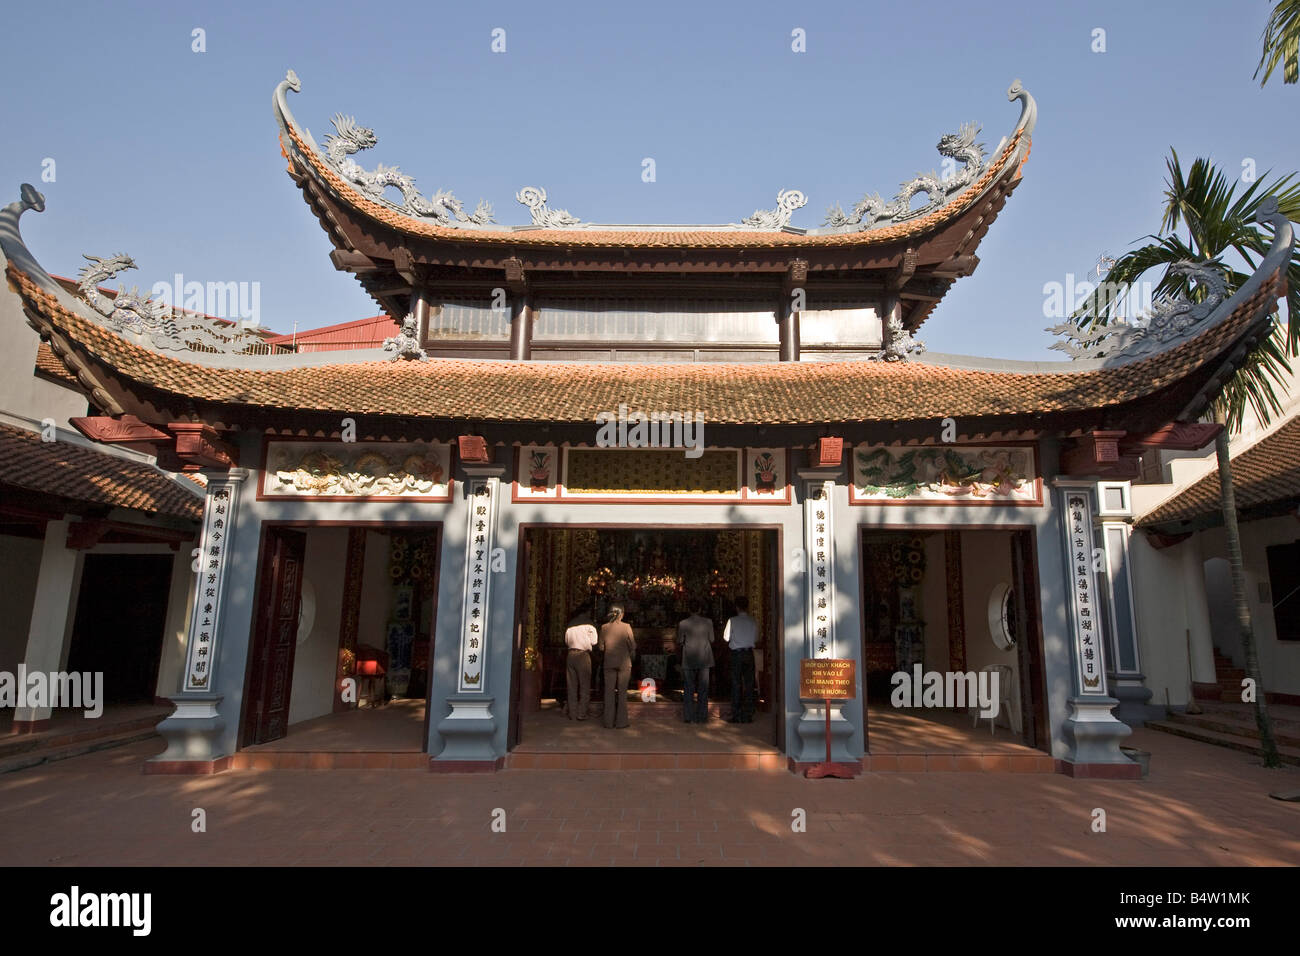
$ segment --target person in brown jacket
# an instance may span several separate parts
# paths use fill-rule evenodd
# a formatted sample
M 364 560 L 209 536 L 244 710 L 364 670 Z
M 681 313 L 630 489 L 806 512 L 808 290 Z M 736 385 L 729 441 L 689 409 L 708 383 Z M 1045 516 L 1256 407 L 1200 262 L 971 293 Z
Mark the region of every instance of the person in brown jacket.
M 632 664 L 636 655 L 635 639 L 630 625 L 623 620 L 624 608 L 616 603 L 611 607 L 605 624 L 600 628 L 598 646 L 604 657 L 604 711 L 602 719 L 603 726 L 607 728 L 624 728 L 629 727 L 627 705 L 627 690 Z

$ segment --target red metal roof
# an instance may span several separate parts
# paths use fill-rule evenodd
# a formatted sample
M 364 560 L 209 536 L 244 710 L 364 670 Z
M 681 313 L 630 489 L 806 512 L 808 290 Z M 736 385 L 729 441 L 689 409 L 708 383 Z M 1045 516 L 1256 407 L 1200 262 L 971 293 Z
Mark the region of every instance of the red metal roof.
M 266 340 L 269 345 L 294 346 L 298 352 L 318 352 L 373 348 L 381 347 L 384 340 L 396 335 L 400 328 L 399 323 L 388 315 L 379 315 L 371 317 L 314 329 L 300 330 L 295 334 L 274 335 Z

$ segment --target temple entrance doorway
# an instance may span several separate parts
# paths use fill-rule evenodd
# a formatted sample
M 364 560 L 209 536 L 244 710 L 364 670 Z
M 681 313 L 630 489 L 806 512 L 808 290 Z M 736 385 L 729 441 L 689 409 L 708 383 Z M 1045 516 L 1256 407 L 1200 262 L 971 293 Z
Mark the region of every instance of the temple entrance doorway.
M 269 523 L 264 526 L 255 603 L 254 631 L 248 658 L 240 747 L 268 766 L 299 766 L 309 753 L 311 766 L 350 766 L 348 754 L 390 754 L 390 766 L 424 766 L 427 741 L 429 672 L 436 615 L 440 526 L 436 524 Z
M 1037 571 L 1031 530 L 988 527 L 952 527 L 936 529 L 881 530 L 863 527 L 860 540 L 861 615 L 863 634 L 861 657 L 865 698 L 867 750 L 871 755 L 891 754 L 989 758 L 992 764 L 1007 756 L 1021 757 L 1048 748 Z
M 523 559 L 519 583 L 514 685 L 510 741 L 512 750 L 560 753 L 776 753 L 782 742 L 780 651 L 783 615 L 777 530 L 751 527 L 612 527 L 528 526 L 521 528 Z M 565 632 L 577 613 L 589 613 L 598 629 L 615 603 L 624 607 L 624 620 L 632 627 L 637 647 L 628 693 L 629 729 L 607 731 L 603 726 L 604 676 L 599 653 L 592 653 L 592 697 L 586 720 L 567 720 Z M 714 626 L 714 666 L 709 673 L 709 722 L 687 725 L 683 718 L 683 676 L 676 627 L 699 599 Z M 723 633 L 742 596 L 757 626 L 755 711 L 753 723 L 731 723 L 731 652 Z

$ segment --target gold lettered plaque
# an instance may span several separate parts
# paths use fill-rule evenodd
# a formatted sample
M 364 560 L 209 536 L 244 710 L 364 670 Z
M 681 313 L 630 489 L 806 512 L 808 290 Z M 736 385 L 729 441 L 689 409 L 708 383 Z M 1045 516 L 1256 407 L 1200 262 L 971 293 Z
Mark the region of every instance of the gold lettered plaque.
M 827 658 L 801 659 L 800 676 L 800 697 L 804 699 L 854 699 L 856 695 L 856 662 L 852 660 Z

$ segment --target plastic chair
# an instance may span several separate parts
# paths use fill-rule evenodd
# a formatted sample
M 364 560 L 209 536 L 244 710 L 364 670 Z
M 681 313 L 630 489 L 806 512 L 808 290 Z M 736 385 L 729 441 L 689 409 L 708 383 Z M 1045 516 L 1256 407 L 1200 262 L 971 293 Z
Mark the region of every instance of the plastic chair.
M 982 672 L 998 674 L 999 714 L 1006 712 L 1008 726 L 1016 735 L 1021 732 L 1019 716 L 1016 709 L 1016 702 L 1011 692 L 1013 680 L 1013 670 L 1009 665 L 996 664 L 983 667 Z M 972 707 L 967 704 L 972 716 L 972 726 L 977 727 L 981 717 L 978 705 Z M 989 719 L 991 735 L 995 733 L 997 715 L 983 719 Z

